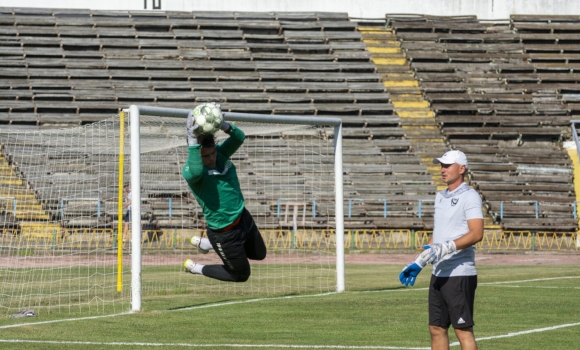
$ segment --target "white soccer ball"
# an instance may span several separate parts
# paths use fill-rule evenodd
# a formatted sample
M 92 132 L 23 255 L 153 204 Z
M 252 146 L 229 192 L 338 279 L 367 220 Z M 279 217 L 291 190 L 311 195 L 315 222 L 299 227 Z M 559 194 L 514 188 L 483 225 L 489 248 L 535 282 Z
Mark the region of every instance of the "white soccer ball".
M 223 121 L 223 115 L 219 106 L 212 102 L 210 103 L 204 103 L 197 106 L 193 109 L 193 114 L 195 122 L 199 127 L 199 132 L 202 134 L 213 134 L 220 130 L 220 127 Z

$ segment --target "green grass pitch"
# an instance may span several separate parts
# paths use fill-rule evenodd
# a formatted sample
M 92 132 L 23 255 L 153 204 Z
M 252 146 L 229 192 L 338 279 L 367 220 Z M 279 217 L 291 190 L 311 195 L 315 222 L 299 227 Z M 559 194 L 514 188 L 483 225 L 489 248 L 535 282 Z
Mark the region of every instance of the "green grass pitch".
M 312 295 L 264 297 L 237 295 L 159 295 L 143 298 L 143 311 L 135 313 L 95 316 L 83 314 L 51 314 L 34 318 L 11 319 L 7 317 L 0 320 L 0 348 L 5 349 L 142 349 L 146 348 L 169 349 L 195 348 L 214 349 L 428 349 L 430 345 L 427 323 L 427 287 L 430 269 L 423 271 L 414 287 L 406 288 L 399 285 L 397 276 L 402 266 L 392 265 L 346 265 L 347 292 L 341 293 L 324 293 Z M 577 306 L 580 295 L 580 269 L 574 265 L 560 266 L 479 266 L 479 284 L 476 295 L 475 316 L 475 332 L 480 349 L 577 349 L 580 330 L 580 314 Z M 452 348 L 460 349 L 451 330 L 450 337 Z

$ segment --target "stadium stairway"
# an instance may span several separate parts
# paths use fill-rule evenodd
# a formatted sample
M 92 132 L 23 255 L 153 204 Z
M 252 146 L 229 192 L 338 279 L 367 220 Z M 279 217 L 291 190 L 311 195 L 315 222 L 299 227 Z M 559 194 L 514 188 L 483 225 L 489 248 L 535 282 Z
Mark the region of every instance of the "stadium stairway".
M 24 181 L 18 176 L 3 153 L 0 153 L 0 205 L 1 215 L 5 221 L 0 222 L 5 233 L 8 232 L 14 233 L 19 230 L 24 235 L 39 237 L 46 235 L 52 236 L 54 232 L 60 232 L 61 228 L 59 224 L 50 224 L 45 222 L 51 219 L 36 198 L 32 190 L 26 188 Z
M 568 148 L 567 151 L 569 156 L 572 161 L 573 167 L 573 175 L 574 180 L 573 180 L 575 195 L 576 202 L 580 201 L 580 165 L 577 148 L 573 147 L 574 148 Z M 576 206 L 576 218 L 580 217 L 579 210 L 578 206 Z
M 436 185 L 438 191 L 447 187 L 442 183 L 438 165 L 432 164 L 432 159 L 439 156 L 448 150 L 446 139 L 431 107 L 429 102 L 424 97 L 419 80 L 410 65 L 410 61 L 402 48 L 399 40 L 393 32 L 393 28 L 386 26 L 361 26 L 357 28 L 362 34 L 363 39 L 382 79 L 386 90 L 390 95 L 395 114 L 400 117 L 402 127 L 405 131 L 405 138 L 409 140 L 414 151 L 421 159 L 422 164 L 426 166 L 432 178 L 432 183 Z M 484 206 L 483 211 L 486 230 L 496 230 L 501 227 L 495 224 L 493 218 Z M 467 178 L 468 184 L 471 179 Z
M 438 166 L 432 165 L 432 159 L 444 153 L 447 149 L 439 128 L 427 101 L 423 98 L 419 83 L 415 78 L 413 73 L 396 37 L 392 32 L 392 29 L 382 26 L 378 27 L 357 27 L 362 34 L 363 39 L 382 79 L 385 87 L 395 108 L 395 114 L 401 118 L 401 125 L 405 132 L 405 138 L 409 140 L 414 151 L 421 159 L 422 164 L 426 166 L 432 178 L 433 183 L 437 185 L 437 190 L 442 190 L 446 186 L 442 183 Z

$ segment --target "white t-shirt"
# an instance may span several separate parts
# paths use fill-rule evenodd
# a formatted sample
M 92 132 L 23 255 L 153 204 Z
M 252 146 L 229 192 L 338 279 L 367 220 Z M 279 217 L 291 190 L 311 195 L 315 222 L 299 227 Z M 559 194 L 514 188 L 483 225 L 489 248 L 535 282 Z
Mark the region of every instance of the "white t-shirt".
M 131 202 L 132 198 L 132 191 L 129 191 L 127 194 L 126 202 L 127 200 L 127 202 Z M 131 211 L 131 205 L 130 203 L 127 207 L 127 210 Z
M 450 193 L 447 189 L 437 193 L 435 200 L 433 243 L 441 243 L 459 238 L 469 232 L 467 221 L 473 219 L 483 219 L 482 208 L 482 201 L 477 191 L 471 188 L 465 183 Z M 433 274 L 440 277 L 465 276 L 477 275 L 475 264 L 475 247 L 472 246 L 467 248 L 460 250 L 446 256 L 436 264 L 433 265 Z

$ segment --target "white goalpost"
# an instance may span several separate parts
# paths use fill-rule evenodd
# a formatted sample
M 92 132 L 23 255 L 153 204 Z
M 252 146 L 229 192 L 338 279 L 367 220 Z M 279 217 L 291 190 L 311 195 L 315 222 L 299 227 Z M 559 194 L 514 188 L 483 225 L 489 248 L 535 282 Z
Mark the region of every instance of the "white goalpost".
M 339 118 L 265 115 L 241 113 L 230 113 L 226 112 L 223 119 L 229 122 L 266 123 L 271 124 L 306 125 L 326 125 L 334 127 L 334 193 L 335 211 L 336 267 L 336 292 L 342 292 L 345 288 L 344 265 L 344 239 L 342 157 L 342 123 Z M 141 188 L 141 169 L 140 156 L 141 152 L 140 121 L 142 115 L 185 118 L 191 110 L 185 109 L 167 108 L 131 105 L 129 109 L 131 132 L 131 188 Z M 131 303 L 133 312 L 141 309 L 142 298 L 141 271 L 141 221 L 139 215 L 134 215 L 131 222 L 132 234 L 132 259 L 131 286 L 132 294 Z M 140 191 L 133 192 L 134 213 L 141 213 L 141 196 Z M 296 226 L 296 216 L 292 224 Z
M 250 261 L 252 271 L 250 279 L 242 284 L 225 282 L 183 272 L 182 262 L 189 258 L 203 264 L 222 264 L 216 253 L 201 254 L 188 243 L 192 235 L 205 235 L 206 225 L 202 211 L 180 173 L 188 157 L 185 134 L 185 119 L 189 109 L 130 106 L 121 115 L 77 128 L 37 130 L 0 128 L 0 313 L 10 314 L 33 309 L 39 317 L 46 313 L 103 314 L 141 310 L 143 303 L 171 300 L 172 305 L 191 305 L 190 296 L 235 298 L 243 296 L 261 297 L 345 291 L 344 256 L 345 243 L 343 213 L 342 124 L 339 118 L 315 116 L 296 116 L 225 113 L 225 119 L 239 127 L 246 135 L 244 143 L 230 159 L 236 168 L 247 210 L 252 214 L 269 251 L 264 261 Z M 131 183 L 132 217 L 128 222 L 125 187 Z M 218 143 L 226 139 L 226 134 L 220 131 L 216 135 Z

